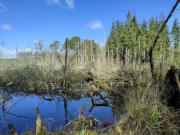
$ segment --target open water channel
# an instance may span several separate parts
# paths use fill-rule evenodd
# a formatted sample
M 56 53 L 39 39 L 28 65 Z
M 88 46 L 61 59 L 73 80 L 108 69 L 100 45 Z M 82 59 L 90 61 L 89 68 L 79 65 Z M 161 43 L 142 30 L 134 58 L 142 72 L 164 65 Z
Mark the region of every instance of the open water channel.
M 11 98 L 5 102 L 5 105 L 3 109 L 2 104 L 1 102 L 0 105 L 0 135 L 7 134 L 9 134 L 9 130 L 8 126 L 9 124 L 13 124 L 18 133 L 19 134 L 34 130 L 35 130 L 36 124 L 36 111 L 35 107 L 38 106 L 39 108 L 41 120 L 45 123 L 46 127 L 49 131 L 58 131 L 64 127 L 67 123 L 78 117 L 80 112 L 81 112 L 82 108 L 85 108 L 84 116 L 88 116 L 91 115 L 98 120 L 103 121 L 107 121 L 111 124 L 115 123 L 119 120 L 115 116 L 115 111 L 109 106 L 101 106 L 93 107 L 93 108 L 90 113 L 90 111 L 92 104 L 91 100 L 92 99 L 83 97 L 77 100 L 71 99 L 67 99 L 67 106 L 66 106 L 62 97 L 57 97 L 56 95 L 52 101 L 46 100 L 40 96 L 34 95 L 26 96 L 11 94 Z

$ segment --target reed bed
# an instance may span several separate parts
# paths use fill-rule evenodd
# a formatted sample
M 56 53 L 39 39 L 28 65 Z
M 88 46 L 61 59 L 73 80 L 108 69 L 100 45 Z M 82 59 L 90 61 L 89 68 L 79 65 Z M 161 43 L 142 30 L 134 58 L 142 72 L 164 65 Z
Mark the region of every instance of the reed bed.
M 1 60 L 0 67 L 0 85 L 3 90 L 9 92 L 45 93 L 53 92 L 57 90 L 62 90 L 64 81 L 66 79 L 66 93 L 70 92 L 71 93 L 82 94 L 89 96 L 90 92 L 97 92 L 101 93 L 106 92 L 105 96 L 109 98 L 116 111 L 121 114 L 117 117 L 122 117 L 122 121 L 104 128 L 95 127 L 98 121 L 90 116 L 86 117 L 81 116 L 68 124 L 74 128 L 73 132 L 68 131 L 69 134 L 102 134 L 139 135 L 143 135 L 176 134 L 180 131 L 179 126 L 179 111 L 168 107 L 164 98 L 162 98 L 163 94 L 163 89 L 165 86 L 165 78 L 168 68 L 162 70 L 158 67 L 157 70 L 159 75 L 156 81 L 152 80 L 150 69 L 148 64 L 141 65 L 140 67 L 128 66 L 120 66 L 120 68 L 116 66 L 106 67 L 106 63 L 102 62 L 102 64 L 93 62 L 89 62 L 82 65 L 79 65 L 70 58 L 68 59 L 68 63 L 65 70 L 65 64 L 57 57 L 49 55 L 45 58 L 18 59 L 10 60 Z M 61 131 L 58 133 L 65 133 L 65 131 Z M 57 134 L 56 132 L 51 134 Z

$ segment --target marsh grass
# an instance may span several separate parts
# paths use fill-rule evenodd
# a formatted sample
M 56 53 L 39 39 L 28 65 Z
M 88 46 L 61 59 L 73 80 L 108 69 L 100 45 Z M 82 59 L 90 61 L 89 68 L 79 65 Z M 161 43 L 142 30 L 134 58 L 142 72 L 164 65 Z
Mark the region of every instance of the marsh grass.
M 167 134 L 171 135 L 178 134 L 179 130 L 180 130 L 179 125 L 179 120 L 180 114 L 178 110 L 174 111 L 174 109 L 166 106 L 166 98 L 162 98 L 163 96 L 163 89 L 165 86 L 165 78 L 167 70 L 168 69 L 164 69 L 161 73 L 162 73 L 161 80 L 157 76 L 157 80 L 152 80 L 151 77 L 150 70 L 147 65 L 143 65 L 139 70 L 135 69 L 131 67 L 123 67 L 117 71 L 113 73 L 113 76 L 111 80 L 112 87 L 118 90 L 124 90 L 124 96 L 123 94 L 124 100 L 125 118 L 118 123 L 113 125 L 108 128 L 108 132 L 104 133 L 105 129 L 100 130 L 99 133 L 100 134 L 135 135 L 152 135 Z M 158 74 L 159 75 L 160 71 Z
M 58 59 L 46 57 L 47 58 L 43 58 L 35 59 L 36 58 L 28 59 L 23 59 L 5 60 L 1 60 L 0 67 L 0 85 L 3 89 L 12 91 L 31 92 L 39 92 L 46 93 L 50 91 L 54 91 L 62 88 L 62 84 L 66 76 L 68 90 L 69 89 L 73 89 L 80 88 L 83 86 L 83 82 L 86 75 L 86 70 L 81 70 L 74 67 L 73 63 L 70 63 L 67 68 L 66 74 L 64 74 L 64 65 L 60 62 L 58 62 Z
M 60 76 L 57 71 L 48 70 L 45 68 L 34 65 L 29 65 L 27 66 L 15 69 L 8 69 L 0 74 L 1 82 L 1 86 L 5 88 L 10 88 L 15 91 L 28 92 L 28 91 L 31 92 L 35 91 L 36 92 L 48 92 L 49 90 L 53 90 L 57 89 L 58 85 L 59 84 L 61 79 Z
M 70 124 L 73 128 L 73 130 L 78 131 L 87 130 L 87 129 L 91 130 L 99 126 L 100 124 L 100 122 L 96 119 L 91 116 L 83 117 L 85 116 L 79 115 L 79 117 L 75 119 L 71 122 L 66 125 L 66 127 L 70 126 Z
M 149 135 L 170 134 L 178 134 L 179 127 L 178 126 L 177 119 L 175 118 L 178 118 L 179 114 L 178 112 L 175 113 L 171 111 L 168 107 L 163 104 L 162 104 L 158 87 L 159 87 L 158 84 L 154 86 L 151 81 L 146 89 L 141 87 L 134 89 L 129 90 L 124 97 L 125 107 L 127 113 L 126 114 L 124 120 L 120 121 L 115 127 L 113 131 L 113 134 L 129 135 Z
M 170 65 L 163 66 L 162 70 L 156 65 L 157 74 L 162 74 L 162 83 L 158 80 L 155 82 L 151 80 L 151 74 L 149 64 L 144 64 L 137 68 L 133 66 L 120 66 L 121 68 L 112 65 L 107 68 L 107 63 L 103 61 L 98 63 L 94 62 L 88 62 L 78 66 L 70 57 L 68 60 L 68 64 L 65 75 L 64 72 L 64 63 L 63 65 L 64 56 L 60 59 L 54 55 L 46 55 L 48 56 L 28 59 L 1 60 L 0 65 L 0 86 L 6 91 L 14 92 L 17 91 L 35 93 L 33 92 L 42 93 L 47 93 L 50 91 L 55 91 L 62 88 L 62 84 L 66 77 L 67 84 L 66 88 L 67 92 L 82 94 L 85 94 L 92 90 L 92 83 L 93 85 L 93 90 L 97 90 L 100 92 L 106 92 L 109 97 L 117 97 L 109 99 L 116 104 L 120 97 L 124 98 L 120 105 L 117 104 L 116 111 L 125 113 L 123 120 L 116 124 L 111 126 L 108 130 L 97 129 L 98 134 L 107 134 L 136 135 L 177 134 L 179 129 L 177 124 L 179 112 L 174 112 L 164 104 L 165 102 L 161 97 L 163 93 L 160 85 L 165 85 L 164 82 L 165 75 Z M 81 115 L 70 123 L 79 134 L 85 134 L 91 131 L 94 125 L 98 123 L 98 121 L 92 117 L 84 117 Z M 88 76 L 89 70 L 94 76 L 94 81 L 89 83 L 85 82 L 85 80 Z M 121 104 L 122 106 L 118 108 Z

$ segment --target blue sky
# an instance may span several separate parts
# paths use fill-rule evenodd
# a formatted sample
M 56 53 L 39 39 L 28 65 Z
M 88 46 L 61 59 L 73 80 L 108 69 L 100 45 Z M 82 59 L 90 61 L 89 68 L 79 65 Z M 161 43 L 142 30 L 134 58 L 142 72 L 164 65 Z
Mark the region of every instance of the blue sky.
M 20 50 L 28 50 L 29 47 L 35 49 L 35 42 L 41 39 L 45 43 L 46 49 L 54 40 L 58 40 L 62 45 L 64 42 L 66 37 L 70 38 L 74 36 L 79 36 L 83 39 L 87 38 L 89 39 L 93 39 L 97 42 L 104 43 L 109 35 L 113 19 L 115 20 L 124 21 L 126 20 L 126 15 L 129 10 L 137 15 L 138 22 L 141 22 L 144 18 L 147 20 L 152 17 L 158 17 L 162 11 L 166 18 L 169 13 L 176 1 L 177 0 L 0 0 L 0 43 L 3 42 L 7 43 L 3 47 L 6 57 L 11 57 L 15 56 L 15 52 L 16 46 Z M 171 26 L 173 21 L 176 16 L 180 22 L 180 4 L 168 23 L 169 26 Z

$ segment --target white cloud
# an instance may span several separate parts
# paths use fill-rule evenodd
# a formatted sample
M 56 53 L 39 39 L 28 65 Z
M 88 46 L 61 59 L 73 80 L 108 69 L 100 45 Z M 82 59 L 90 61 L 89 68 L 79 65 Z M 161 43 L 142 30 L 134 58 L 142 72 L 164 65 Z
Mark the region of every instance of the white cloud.
M 105 43 L 103 42 L 99 42 L 100 46 L 103 47 L 105 46 Z
M 98 20 L 94 20 L 88 24 L 87 27 L 88 27 L 94 30 L 99 29 L 104 29 L 104 27 L 101 22 L 101 21 Z
M 65 1 L 67 4 L 69 8 L 70 9 L 74 9 L 74 0 L 65 0 Z
M 24 50 L 18 50 L 19 53 L 32 53 L 30 52 L 34 53 L 34 50 L 31 48 L 27 48 Z
M 74 9 L 74 0 L 62 0 L 64 1 L 63 4 L 64 2 L 68 5 L 66 7 L 64 4 L 63 5 L 61 0 L 46 0 L 46 3 L 50 5 L 52 5 L 56 4 L 60 6 L 61 8 L 68 9 Z
M 1 47 L 0 48 L 0 58 L 15 58 L 16 56 L 16 50 L 7 50 Z M 31 48 L 27 48 L 24 50 L 18 50 L 18 53 L 25 53 L 30 52 L 34 53 L 33 49 Z
M 43 41 L 41 39 L 39 40 L 34 40 L 34 42 L 33 40 L 34 44 L 38 45 L 39 44 L 46 45 L 47 43 Z
M 4 50 L 4 56 L 15 56 L 16 54 L 16 50 Z
M 7 50 L 1 47 L 0 48 L 0 58 L 15 58 L 16 54 L 16 50 Z
M 7 24 L 1 24 L 0 29 L 2 29 L 4 31 L 9 31 L 13 30 L 13 27 L 11 25 Z
M 40 42 L 38 40 L 34 40 L 34 44 L 38 44 Z
M 1 1 L 0 3 L 0 13 L 6 11 L 8 11 L 8 9 Z
M 26 47 L 25 52 L 34 52 L 32 48 L 27 48 Z
M 51 0 L 55 3 L 59 3 L 59 0 Z

